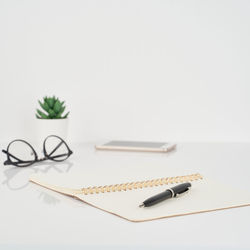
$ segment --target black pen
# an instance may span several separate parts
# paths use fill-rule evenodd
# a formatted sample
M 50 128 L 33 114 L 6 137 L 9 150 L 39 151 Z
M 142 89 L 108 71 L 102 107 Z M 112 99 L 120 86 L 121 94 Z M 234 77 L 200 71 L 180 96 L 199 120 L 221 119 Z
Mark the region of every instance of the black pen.
M 188 182 L 186 183 L 180 184 L 171 188 L 168 189 L 163 192 L 158 194 L 154 196 L 149 198 L 143 202 L 143 203 L 138 206 L 140 207 L 148 207 L 156 204 L 167 199 L 177 197 L 181 194 L 186 192 L 190 189 L 191 185 L 192 184 Z

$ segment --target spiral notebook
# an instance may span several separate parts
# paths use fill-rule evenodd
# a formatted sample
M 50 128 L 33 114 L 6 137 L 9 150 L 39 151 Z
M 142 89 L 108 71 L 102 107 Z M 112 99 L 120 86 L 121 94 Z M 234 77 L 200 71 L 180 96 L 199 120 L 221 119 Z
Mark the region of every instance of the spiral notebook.
M 113 183 L 114 176 L 108 175 L 104 178 L 101 174 L 97 175 L 96 174 L 88 175 L 87 173 L 81 174 L 68 174 L 35 174 L 30 177 L 30 181 L 44 187 L 62 194 L 70 196 L 80 200 L 94 207 L 133 222 L 140 222 L 176 216 L 207 212 L 250 205 L 250 193 L 239 191 L 233 187 L 229 187 L 222 184 L 207 179 L 199 173 L 180 176 L 172 176 L 160 178 L 155 178 L 147 180 L 131 181 L 133 178 L 129 178 L 128 182 L 124 182 L 117 184 Z M 190 191 L 178 198 L 172 198 L 151 207 L 143 208 L 139 208 L 139 204 L 146 199 L 175 185 L 184 182 L 191 182 L 192 186 Z M 96 185 L 98 181 L 101 185 Z M 91 183 L 95 184 L 92 187 Z

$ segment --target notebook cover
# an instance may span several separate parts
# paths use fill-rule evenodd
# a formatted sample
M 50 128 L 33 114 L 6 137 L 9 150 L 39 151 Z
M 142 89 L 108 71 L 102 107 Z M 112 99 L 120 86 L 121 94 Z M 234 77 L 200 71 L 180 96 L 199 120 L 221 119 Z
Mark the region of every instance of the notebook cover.
M 217 182 L 204 178 L 197 180 L 191 182 L 192 186 L 189 192 L 180 197 L 167 200 L 151 207 L 139 208 L 139 204 L 146 199 L 177 184 L 160 185 L 151 187 L 133 189 L 133 190 L 110 192 L 88 194 L 84 194 L 81 189 L 88 186 L 92 183 L 91 178 L 86 175 L 77 174 L 73 175 L 65 174 L 35 174 L 30 177 L 30 181 L 49 189 L 78 199 L 92 206 L 120 217 L 133 222 L 137 222 L 148 221 L 163 218 L 185 215 L 207 212 L 250 205 L 250 193 L 245 191 L 243 192 L 233 187 L 227 186 Z M 109 182 L 108 184 L 114 184 L 114 182 Z M 105 183 L 100 183 L 100 185 L 105 185 Z

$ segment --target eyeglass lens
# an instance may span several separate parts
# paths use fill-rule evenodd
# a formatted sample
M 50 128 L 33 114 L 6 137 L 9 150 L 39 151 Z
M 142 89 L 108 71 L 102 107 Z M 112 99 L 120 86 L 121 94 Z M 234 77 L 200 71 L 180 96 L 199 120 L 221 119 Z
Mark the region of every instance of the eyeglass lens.
M 8 147 L 9 159 L 12 163 L 13 164 L 22 167 L 30 165 L 36 160 L 36 155 L 33 148 L 27 143 L 24 141 L 20 140 L 16 140 L 11 143 L 10 143 Z
M 48 136 L 44 142 L 44 150 L 45 156 L 54 161 L 63 161 L 67 159 L 70 155 L 70 151 L 68 147 L 64 141 L 59 137 L 55 136 Z

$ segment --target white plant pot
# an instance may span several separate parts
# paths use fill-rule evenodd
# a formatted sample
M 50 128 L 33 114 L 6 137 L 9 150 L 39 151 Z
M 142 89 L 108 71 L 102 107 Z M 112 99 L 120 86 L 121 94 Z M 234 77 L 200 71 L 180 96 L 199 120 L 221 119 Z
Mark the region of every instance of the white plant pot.
M 42 144 L 46 137 L 50 135 L 56 135 L 60 137 L 64 140 L 68 139 L 67 138 L 68 130 L 68 118 L 64 118 L 66 119 L 37 119 L 37 143 Z

